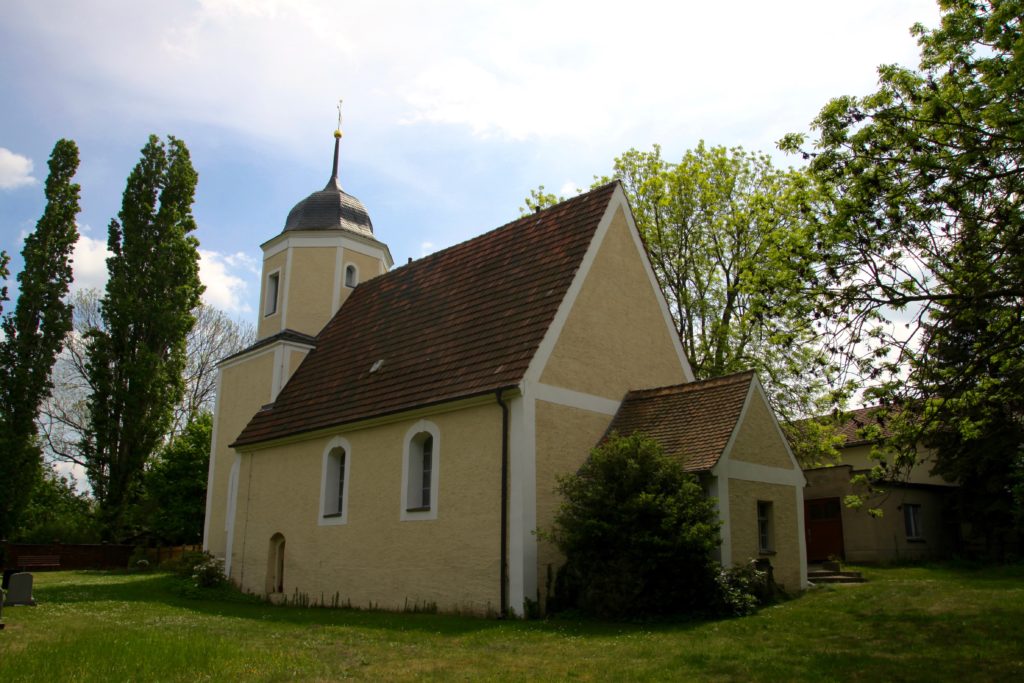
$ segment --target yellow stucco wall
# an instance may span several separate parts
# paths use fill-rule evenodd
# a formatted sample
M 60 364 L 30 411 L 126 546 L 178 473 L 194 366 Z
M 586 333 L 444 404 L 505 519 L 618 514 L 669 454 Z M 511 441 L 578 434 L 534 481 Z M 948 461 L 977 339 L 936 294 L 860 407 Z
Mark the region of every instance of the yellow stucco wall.
M 212 496 L 207 542 L 209 552 L 222 557 L 226 547 L 226 508 L 228 500 L 228 484 L 235 453 L 229 446 L 261 406 L 271 401 L 271 387 L 274 358 L 273 349 L 221 369 L 220 396 L 216 418 L 216 441 L 214 445 L 214 475 L 211 490 L 208 494 Z
M 953 486 L 954 485 L 937 475 L 931 475 L 931 470 L 934 465 L 934 452 L 928 449 L 919 448 L 917 456 L 919 461 L 911 470 L 906 480 L 913 483 Z M 850 465 L 856 470 L 869 470 L 879 463 L 871 455 L 872 445 L 862 445 L 840 449 L 840 458 L 841 464 Z
M 262 339 L 277 333 L 281 331 L 281 321 L 286 273 L 285 274 L 286 252 L 281 252 L 269 258 L 264 260 L 258 314 L 257 339 Z M 278 302 L 276 312 L 268 316 L 264 315 L 267 293 L 266 289 L 268 275 L 275 271 L 279 271 Z
M 264 593 L 270 540 L 276 532 L 285 535 L 284 593 L 290 597 L 296 590 L 319 602 L 322 593 L 328 603 L 335 594 L 354 605 L 401 609 L 406 605 L 434 603 L 443 611 L 496 612 L 499 608 L 501 437 L 501 412 L 496 404 L 471 407 L 426 418 L 439 427 L 439 442 L 435 454 L 439 477 L 436 520 L 400 521 L 403 442 L 407 431 L 419 420 L 411 419 L 339 434 L 350 442 L 347 524 L 330 526 L 318 525 L 323 454 L 332 435 L 243 455 L 238 502 L 239 524 L 235 531 L 232 576 L 245 590 Z
M 755 390 L 749 404 L 748 409 L 730 454 L 731 459 L 790 470 L 795 469 L 795 464 L 786 451 L 783 439 L 775 423 L 769 406 Z
M 791 486 L 763 483 L 729 478 L 729 507 L 731 522 L 732 559 L 734 564 L 743 564 L 752 559 L 767 557 L 773 565 L 775 580 L 789 591 L 801 590 L 800 579 L 801 574 L 799 544 L 803 530 L 798 524 L 796 489 Z M 757 501 L 770 501 L 772 505 L 772 517 L 775 554 L 763 554 L 759 553 L 757 510 Z
M 291 249 L 292 253 L 287 293 L 286 327 L 310 335 L 316 335 L 333 315 L 332 307 L 337 252 L 335 248 L 315 247 L 300 247 Z
M 536 401 L 536 483 L 537 527 L 542 530 L 550 530 L 561 499 L 555 491 L 558 476 L 576 471 L 583 463 L 596 443 L 604 433 L 610 421 L 610 416 L 603 414 L 541 401 Z M 537 555 L 538 587 L 543 602 L 546 590 L 545 584 L 549 564 L 553 573 L 564 563 L 564 558 L 554 545 L 544 541 L 538 541 Z
M 285 374 L 282 378 L 282 387 L 284 386 L 298 368 L 302 361 L 308 353 L 308 350 L 293 350 L 289 352 L 288 363 Z
M 654 291 L 644 269 L 642 258 L 629 233 L 625 216 L 620 208 L 615 215 L 541 376 L 543 383 L 620 401 L 627 390 L 681 383 L 685 378 Z
M 380 259 L 376 257 L 367 255 L 351 249 L 346 249 L 343 257 L 345 264 L 352 263 L 357 267 L 358 273 L 358 283 L 364 282 L 382 274 L 383 265 Z

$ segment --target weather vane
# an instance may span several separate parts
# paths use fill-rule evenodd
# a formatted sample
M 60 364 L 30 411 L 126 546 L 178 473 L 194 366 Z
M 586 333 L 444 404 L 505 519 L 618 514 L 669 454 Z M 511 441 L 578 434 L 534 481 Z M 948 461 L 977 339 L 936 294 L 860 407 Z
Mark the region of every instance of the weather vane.
M 342 133 L 341 129 L 342 125 L 342 107 L 343 99 L 339 99 L 337 106 L 338 116 L 338 123 L 337 128 L 335 132 L 335 137 L 339 138 L 342 137 Z

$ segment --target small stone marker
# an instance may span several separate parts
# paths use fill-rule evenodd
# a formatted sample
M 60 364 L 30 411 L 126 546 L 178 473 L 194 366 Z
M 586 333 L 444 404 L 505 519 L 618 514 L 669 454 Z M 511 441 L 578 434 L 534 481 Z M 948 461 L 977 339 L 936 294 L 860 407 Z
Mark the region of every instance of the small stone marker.
M 6 597 L 4 601 L 5 606 L 25 605 L 32 606 L 37 605 L 32 595 L 33 577 L 32 573 L 23 572 L 14 574 L 10 577 L 9 586 Z

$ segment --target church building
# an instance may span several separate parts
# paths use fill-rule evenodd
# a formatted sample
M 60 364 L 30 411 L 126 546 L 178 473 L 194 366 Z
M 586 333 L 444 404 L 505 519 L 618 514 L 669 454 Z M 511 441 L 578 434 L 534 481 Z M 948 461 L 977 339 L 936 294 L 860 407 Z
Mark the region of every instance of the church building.
M 203 547 L 224 560 L 227 574 L 241 589 L 272 598 L 390 609 L 436 606 L 440 611 L 523 615 L 530 600 L 545 603 L 548 577 L 563 563 L 559 552 L 535 532 L 550 527 L 559 502 L 555 489 L 557 476 L 576 470 L 606 434 L 644 432 L 685 464 L 716 500 L 723 524 L 719 560 L 729 566 L 758 558 L 771 560 L 776 580 L 793 592 L 807 586 L 803 512 L 804 477 L 752 372 L 696 383 L 620 184 L 613 182 L 396 269 L 363 204 L 340 187 L 337 132 L 333 172 L 326 186 L 293 207 L 280 233 L 263 243 L 261 308 L 254 345 L 220 362 Z

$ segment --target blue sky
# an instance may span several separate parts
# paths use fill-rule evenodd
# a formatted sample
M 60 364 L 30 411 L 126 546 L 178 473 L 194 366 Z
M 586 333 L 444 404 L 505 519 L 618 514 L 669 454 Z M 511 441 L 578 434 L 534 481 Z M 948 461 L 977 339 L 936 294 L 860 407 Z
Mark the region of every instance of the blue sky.
M 351 2 L 347 0 L 164 0 L 158 3 L 132 1 L 3 0 L 0 11 L 0 248 L 14 256 L 12 274 L 20 268 L 21 238 L 40 218 L 47 157 L 58 137 L 76 139 L 83 159 L 76 179 L 82 186 L 81 240 L 76 251 L 76 287 L 103 287 L 106 226 L 119 209 L 124 183 L 150 133 L 184 138 L 200 176 L 195 209 L 208 301 L 238 318 L 255 320 L 261 243 L 279 233 L 290 207 L 328 181 L 338 98 L 344 98 L 341 184 L 367 206 L 378 238 L 389 245 L 397 264 L 458 242 L 516 218 L 523 199 L 537 184 L 567 195 L 609 171 L 616 154 L 660 142 L 666 158 L 675 159 L 699 141 L 771 152 L 782 166 L 799 163 L 774 152 L 774 143 L 787 132 L 803 131 L 830 97 L 871 92 L 880 63 L 917 64 L 917 49 L 908 29 L 916 21 L 935 26 L 939 12 L 932 0 L 790 0 L 717 3 L 619 2 Z

